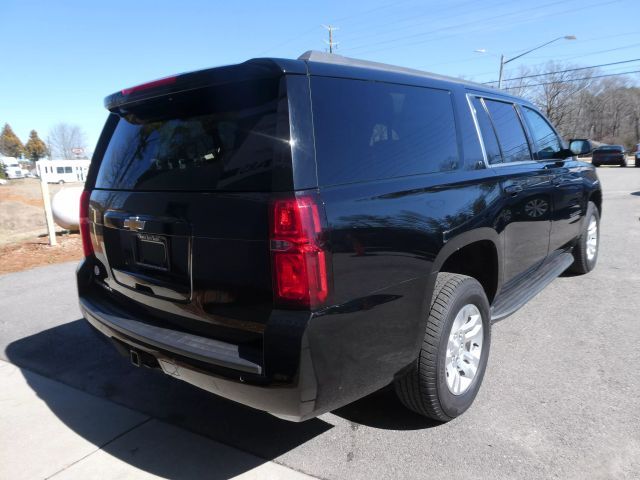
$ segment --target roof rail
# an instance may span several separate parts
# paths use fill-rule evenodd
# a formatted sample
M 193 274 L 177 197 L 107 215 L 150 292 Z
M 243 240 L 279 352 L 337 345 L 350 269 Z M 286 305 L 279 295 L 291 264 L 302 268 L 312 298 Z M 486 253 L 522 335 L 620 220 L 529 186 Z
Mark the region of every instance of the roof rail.
M 429 73 L 424 71 L 387 64 L 371 61 L 347 57 L 341 55 L 319 51 L 309 50 L 298 57 L 299 60 L 322 63 L 326 63 L 349 66 L 354 66 L 368 68 L 373 68 L 381 70 L 394 71 L 403 71 L 410 74 L 422 74 Z
M 318 51 L 308 50 L 298 57 L 298 60 L 339 65 L 372 69 L 406 74 L 459 83 L 467 85 L 471 87 L 481 87 L 485 90 L 492 90 L 493 88 L 486 85 L 481 85 L 477 83 L 459 78 L 437 74 L 420 70 L 376 62 L 352 58 L 336 54 Z

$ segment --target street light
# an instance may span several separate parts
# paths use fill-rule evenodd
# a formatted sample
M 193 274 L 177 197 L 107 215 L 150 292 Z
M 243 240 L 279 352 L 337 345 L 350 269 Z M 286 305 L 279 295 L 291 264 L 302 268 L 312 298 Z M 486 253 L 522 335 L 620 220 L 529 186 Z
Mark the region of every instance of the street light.
M 560 40 L 576 40 L 576 36 L 572 35 L 568 35 L 566 36 L 561 36 L 540 45 L 530 49 L 516 56 L 509 59 L 505 59 L 504 55 L 501 55 L 500 62 L 500 66 L 498 84 L 498 89 L 501 89 L 504 65 L 517 59 L 527 54 Z M 486 49 L 477 49 L 476 52 L 481 53 L 486 53 Z

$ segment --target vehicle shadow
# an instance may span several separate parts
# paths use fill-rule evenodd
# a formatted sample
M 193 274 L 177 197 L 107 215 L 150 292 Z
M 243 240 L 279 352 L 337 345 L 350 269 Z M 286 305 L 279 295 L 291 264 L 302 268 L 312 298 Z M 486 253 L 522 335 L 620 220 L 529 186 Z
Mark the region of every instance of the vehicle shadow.
M 5 351 L 8 360 L 16 366 L 26 369 L 24 376 L 29 385 L 59 419 L 75 432 L 113 456 L 142 470 L 164 478 L 190 478 L 188 474 L 166 458 L 166 452 L 178 452 L 184 446 L 171 443 L 180 442 L 180 436 L 173 436 L 153 440 L 158 445 L 157 454 L 132 455 L 130 450 L 117 447 L 117 442 L 100 445 L 105 441 L 96 430 L 92 419 L 105 416 L 103 411 L 81 414 L 63 404 L 40 377 L 29 373 L 35 372 L 81 390 L 183 428 L 222 443 L 250 453 L 256 456 L 229 457 L 224 469 L 209 473 L 208 478 L 224 479 L 236 476 L 295 448 L 332 428 L 331 424 L 319 419 L 314 419 L 301 423 L 283 421 L 265 413 L 226 400 L 155 371 L 134 367 L 83 320 L 76 320 L 9 343 Z M 211 462 L 207 455 L 195 457 L 206 465 Z M 202 471 L 192 466 L 185 471 Z
M 373 428 L 393 430 L 416 430 L 430 428 L 442 425 L 438 421 L 429 419 L 417 414 L 404 407 L 397 397 L 391 385 L 352 403 L 331 412 L 353 423 L 369 426 Z
M 637 192 L 632 192 L 629 194 L 636 196 L 640 196 L 640 191 L 635 191 Z

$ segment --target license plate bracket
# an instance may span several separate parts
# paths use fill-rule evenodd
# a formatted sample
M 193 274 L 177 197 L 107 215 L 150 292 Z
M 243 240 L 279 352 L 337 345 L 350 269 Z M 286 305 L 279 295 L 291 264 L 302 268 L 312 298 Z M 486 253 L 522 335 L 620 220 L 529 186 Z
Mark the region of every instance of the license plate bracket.
M 168 251 L 168 242 L 166 238 L 158 235 L 140 233 L 135 236 L 134 244 L 135 260 L 138 265 L 144 267 L 162 271 L 169 271 L 170 265 Z

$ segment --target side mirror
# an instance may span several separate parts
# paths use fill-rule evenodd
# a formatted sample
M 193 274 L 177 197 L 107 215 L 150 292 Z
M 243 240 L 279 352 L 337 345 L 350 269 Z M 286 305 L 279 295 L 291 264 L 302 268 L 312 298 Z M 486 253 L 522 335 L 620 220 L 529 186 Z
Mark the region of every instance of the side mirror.
M 574 155 L 583 155 L 588 154 L 592 152 L 591 143 L 587 140 L 571 140 L 569 148 Z

